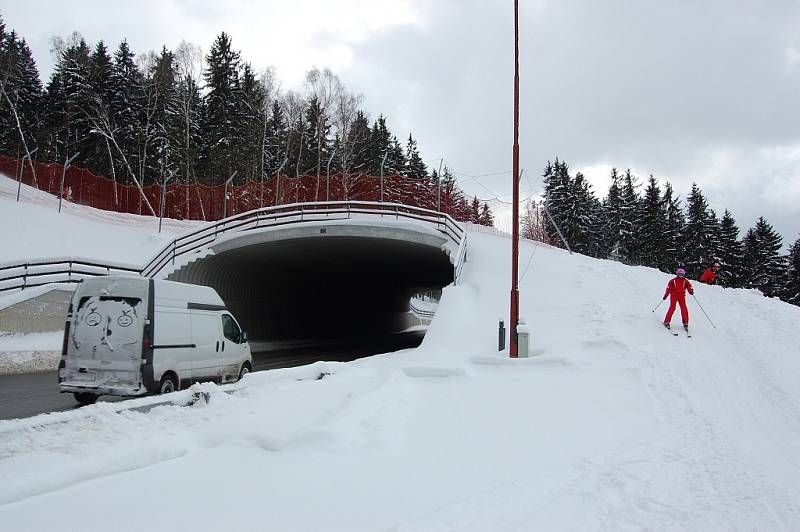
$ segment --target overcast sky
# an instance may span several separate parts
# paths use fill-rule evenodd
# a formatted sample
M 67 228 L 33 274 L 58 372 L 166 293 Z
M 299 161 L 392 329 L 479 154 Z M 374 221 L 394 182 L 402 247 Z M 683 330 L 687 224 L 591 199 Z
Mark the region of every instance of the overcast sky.
M 649 174 L 671 182 L 683 198 L 695 180 L 718 213 L 730 208 L 743 234 L 762 215 L 791 243 L 800 234 L 800 5 L 799 1 L 739 2 L 717 0 L 621 1 L 521 0 L 521 165 L 526 171 L 521 188 L 523 195 L 541 192 L 541 172 L 547 160 L 558 156 L 589 177 L 599 197 L 607 194 L 609 167 L 629 168 L 644 180 Z M 102 38 L 113 50 L 124 36 L 136 53 L 176 47 L 183 38 L 207 50 L 220 30 L 230 33 L 235 48 L 258 70 L 274 65 L 285 88 L 301 88 L 304 73 L 313 66 L 331 67 L 351 90 L 364 94 L 366 111 L 386 114 L 391 130 L 403 140 L 412 131 L 429 166 L 438 167 L 440 156 L 456 172 L 463 189 L 471 195 L 509 201 L 511 188 L 513 49 L 513 2 L 484 0 L 396 0 L 190 1 L 168 0 L 132 2 L 0 0 L 0 11 L 8 29 L 16 29 L 30 44 L 43 77 L 51 73 L 50 37 L 78 31 L 92 44 Z

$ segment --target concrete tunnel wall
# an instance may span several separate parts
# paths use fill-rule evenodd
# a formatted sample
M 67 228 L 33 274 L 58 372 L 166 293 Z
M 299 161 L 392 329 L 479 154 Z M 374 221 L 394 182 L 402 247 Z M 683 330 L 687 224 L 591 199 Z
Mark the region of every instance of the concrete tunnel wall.
M 418 231 L 405 228 L 362 225 L 323 225 L 307 224 L 244 234 L 212 246 L 213 254 L 190 263 L 167 277 L 173 280 L 205 285 L 215 288 L 252 340 L 263 341 L 306 339 L 359 338 L 395 332 L 406 328 L 409 299 L 415 293 L 442 288 L 453 281 L 453 266 L 445 249 L 446 238 L 422 228 Z

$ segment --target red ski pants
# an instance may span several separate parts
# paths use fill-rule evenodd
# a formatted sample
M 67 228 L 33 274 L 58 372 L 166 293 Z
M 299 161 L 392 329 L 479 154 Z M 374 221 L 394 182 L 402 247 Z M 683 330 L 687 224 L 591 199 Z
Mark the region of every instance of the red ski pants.
M 670 323 L 677 304 L 680 304 L 682 323 L 687 325 L 689 322 L 689 316 L 688 309 L 686 304 L 685 297 L 677 298 L 673 296 L 670 296 L 670 305 L 664 320 L 665 323 Z

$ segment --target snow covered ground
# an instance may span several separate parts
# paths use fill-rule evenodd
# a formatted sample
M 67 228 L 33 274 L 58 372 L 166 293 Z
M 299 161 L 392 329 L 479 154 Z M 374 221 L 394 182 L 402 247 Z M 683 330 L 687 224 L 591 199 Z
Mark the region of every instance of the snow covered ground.
M 26 185 L 22 186 L 21 201 L 16 203 L 17 181 L 0 174 L 0 240 L 0 264 L 16 261 L 55 257 L 85 257 L 97 260 L 118 262 L 138 266 L 143 264 L 178 234 L 202 226 L 204 222 L 165 219 L 161 234 L 158 233 L 158 218 L 105 211 L 62 201 L 62 212 L 58 213 L 58 198 Z
M 800 309 L 747 291 L 697 285 L 695 294 L 719 327 L 714 329 L 690 299 L 694 338 L 672 337 L 659 325 L 664 307 L 653 313 L 669 277 L 655 270 L 596 260 L 525 242 L 519 259 L 526 273 L 521 282 L 521 314 L 531 326 L 534 357 L 512 361 L 496 351 L 498 319 L 507 315 L 510 242 L 507 237 L 471 232 L 469 257 L 459 286 L 446 288 L 422 347 L 345 363 L 325 363 L 248 375 L 243 382 L 225 387 L 203 385 L 211 400 L 187 407 L 159 406 L 147 412 L 116 410 L 120 405 L 99 404 L 77 410 L 0 423 L 0 528 L 17 531 L 98 529 L 129 530 L 347 530 L 797 530 L 800 513 Z

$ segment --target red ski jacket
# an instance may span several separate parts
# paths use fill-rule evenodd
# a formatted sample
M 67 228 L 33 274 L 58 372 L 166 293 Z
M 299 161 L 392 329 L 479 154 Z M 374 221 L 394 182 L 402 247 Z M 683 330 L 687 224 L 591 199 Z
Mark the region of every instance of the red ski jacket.
M 705 270 L 700 277 L 698 281 L 708 284 L 715 284 L 716 280 L 716 274 L 713 269 L 709 267 L 705 269 Z
M 668 295 L 669 295 L 678 300 L 684 300 L 686 291 L 693 295 L 693 288 L 688 279 L 681 277 L 675 277 L 668 282 L 664 295 L 662 299 L 666 299 Z

